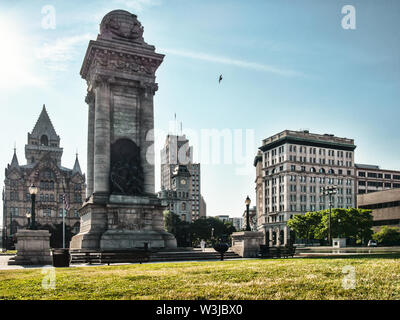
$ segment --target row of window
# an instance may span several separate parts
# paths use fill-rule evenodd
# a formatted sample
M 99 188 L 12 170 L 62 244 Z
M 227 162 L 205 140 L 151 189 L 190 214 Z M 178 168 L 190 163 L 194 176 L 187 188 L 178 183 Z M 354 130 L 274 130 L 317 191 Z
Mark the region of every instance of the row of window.
M 287 207 L 291 210 L 289 211 L 298 212 L 303 212 L 321 210 L 325 210 L 328 208 L 327 205 L 323 204 L 319 204 L 318 206 L 314 204 L 311 204 L 308 206 L 304 204 L 296 205 L 298 204 L 292 204 Z M 270 213 L 281 212 L 285 211 L 285 209 L 284 205 L 280 205 L 282 206 L 279 206 L 279 211 L 278 211 L 276 206 L 272 206 L 271 211 L 268 206 L 266 209 L 266 214 Z M 346 204 L 346 208 L 348 208 L 352 207 L 352 203 L 351 198 L 347 198 Z M 343 202 L 339 203 L 337 204 L 343 204 Z M 343 207 L 345 206 L 340 206 Z
M 363 171 L 359 171 L 358 174 L 358 176 L 362 177 L 366 177 L 366 176 L 370 178 L 379 178 L 392 179 L 392 175 L 390 174 L 386 174 L 371 172 L 367 172 L 367 174 Z M 396 180 L 400 180 L 400 175 L 397 175 L 393 174 L 393 179 Z
M 26 213 L 30 213 L 31 209 L 29 208 L 24 210 L 24 208 L 23 207 L 21 211 L 19 207 L 10 207 L 9 210 L 9 217 L 26 217 Z M 40 210 L 39 211 L 39 216 L 46 217 L 55 217 L 55 211 L 51 208 L 44 208 Z M 69 217 L 79 217 L 79 214 L 77 209 L 71 210 L 68 212 L 64 209 L 65 215 L 67 217 L 69 212 Z M 58 211 L 58 217 L 62 217 L 63 215 L 63 210 L 61 207 Z
M 339 185 L 343 185 L 344 183 L 349 186 L 352 185 L 352 179 L 334 178 L 329 178 L 321 177 L 320 176 L 318 180 L 314 179 L 317 177 L 310 177 L 309 182 L 314 184 L 317 181 L 319 181 L 319 184 L 326 184 L 332 185 L 336 184 Z M 267 190 L 268 190 L 270 185 L 272 186 L 272 190 L 277 183 L 276 177 L 271 179 L 267 179 L 265 185 Z M 299 182 L 302 183 L 306 183 L 307 180 L 305 176 L 299 176 Z M 292 191 L 296 191 L 296 184 L 290 184 L 289 186 L 289 190 Z M 296 182 L 296 176 L 289 176 L 289 181 L 292 182 Z M 282 185 L 281 185 L 279 190 L 284 190 Z M 294 190 L 290 189 L 292 187 L 290 186 L 294 186 Z M 283 182 L 279 179 L 279 183 L 283 183 Z
M 316 155 L 317 153 L 317 148 L 313 147 L 300 146 L 294 145 L 289 145 L 289 152 L 295 152 L 304 153 L 306 154 L 308 149 L 308 153 Z M 328 153 L 328 156 L 335 156 L 335 150 L 320 148 L 318 148 L 318 154 L 324 156 Z M 348 158 L 352 158 L 352 152 L 345 152 L 344 154 L 344 151 L 337 150 L 336 152 L 336 156 L 341 158 L 345 157 Z M 271 156 L 277 156 L 277 150 L 279 154 L 283 154 L 285 150 L 285 146 L 281 146 L 276 149 L 271 150 Z M 269 152 L 266 152 L 266 156 L 268 159 L 269 155 Z M 328 151 L 326 154 L 326 150 Z
M 307 202 L 307 197 L 311 203 L 316 203 L 317 201 L 317 196 L 315 195 L 310 195 L 303 194 L 299 195 L 300 202 Z M 266 198 L 266 204 L 268 207 L 270 203 L 270 199 L 272 204 L 276 204 L 278 199 L 276 198 L 278 197 L 270 197 L 272 198 Z M 338 197 L 332 197 L 332 202 L 343 203 L 344 201 L 344 197 L 340 196 L 336 196 Z M 289 194 L 289 198 L 290 202 L 297 202 L 298 197 L 294 194 L 290 195 Z M 319 196 L 319 202 L 322 203 L 326 203 L 328 200 L 328 198 L 323 196 Z M 285 199 L 283 195 L 279 196 L 279 203 L 283 203 Z M 347 197 L 346 203 L 352 203 L 352 197 Z M 347 195 L 352 195 L 348 193 L 347 193 Z
M 400 183 L 392 183 L 373 181 L 363 181 L 359 180 L 358 183 L 359 186 L 368 186 L 377 187 L 394 188 L 400 188 Z
M 366 209 L 378 209 L 387 208 L 396 207 L 400 207 L 400 201 L 391 201 L 393 202 L 388 202 L 372 204 L 368 205 L 359 206 L 359 208 Z

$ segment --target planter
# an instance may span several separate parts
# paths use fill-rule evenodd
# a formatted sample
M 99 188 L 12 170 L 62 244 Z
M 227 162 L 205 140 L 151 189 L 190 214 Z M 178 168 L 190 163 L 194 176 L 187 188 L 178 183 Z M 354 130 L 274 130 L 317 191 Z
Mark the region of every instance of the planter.
M 69 267 L 70 263 L 70 258 L 69 249 L 52 249 L 53 261 L 53 266 L 56 267 Z

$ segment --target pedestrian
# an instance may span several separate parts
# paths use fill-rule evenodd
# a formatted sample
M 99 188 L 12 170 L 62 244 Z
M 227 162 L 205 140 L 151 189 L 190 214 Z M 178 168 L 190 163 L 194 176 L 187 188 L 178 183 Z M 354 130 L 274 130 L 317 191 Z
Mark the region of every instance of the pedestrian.
M 203 252 L 204 250 L 205 252 L 205 247 L 206 243 L 205 243 L 204 239 L 201 239 L 200 245 Z

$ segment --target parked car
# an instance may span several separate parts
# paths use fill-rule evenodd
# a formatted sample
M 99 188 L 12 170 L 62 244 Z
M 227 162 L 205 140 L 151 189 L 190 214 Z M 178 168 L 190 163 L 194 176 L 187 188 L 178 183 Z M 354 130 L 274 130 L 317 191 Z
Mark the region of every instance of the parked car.
M 376 247 L 377 246 L 377 242 L 374 240 L 369 240 L 368 244 L 366 245 L 369 247 Z

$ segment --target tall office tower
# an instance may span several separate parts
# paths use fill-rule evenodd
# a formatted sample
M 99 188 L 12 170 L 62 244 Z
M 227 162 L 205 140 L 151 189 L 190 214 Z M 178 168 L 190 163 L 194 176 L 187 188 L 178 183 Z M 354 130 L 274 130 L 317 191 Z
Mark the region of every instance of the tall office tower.
M 315 134 L 308 131 L 294 131 L 286 130 L 264 140 L 255 159 L 254 164 L 256 168 L 257 220 L 258 230 L 265 232 L 266 240 L 272 245 L 288 244 L 294 238 L 294 234 L 288 229 L 287 222 L 294 214 L 303 214 L 309 211 L 329 209 L 329 199 L 322 193 L 322 188 L 329 186 L 337 186 L 337 194 L 333 196 L 333 207 L 340 207 L 344 208 L 355 207 L 355 177 L 354 151 L 356 147 L 353 139 L 340 138 L 330 134 Z
M 185 135 L 168 135 L 166 138 L 165 144 L 161 152 L 161 188 L 166 191 L 173 190 L 172 181 L 174 171 L 177 165 L 186 166 L 190 174 L 190 180 L 189 178 L 191 204 L 190 221 L 193 221 L 201 217 L 206 215 L 205 207 L 205 202 L 201 195 L 201 176 L 200 163 L 193 163 L 193 147 L 189 145 L 189 141 Z

